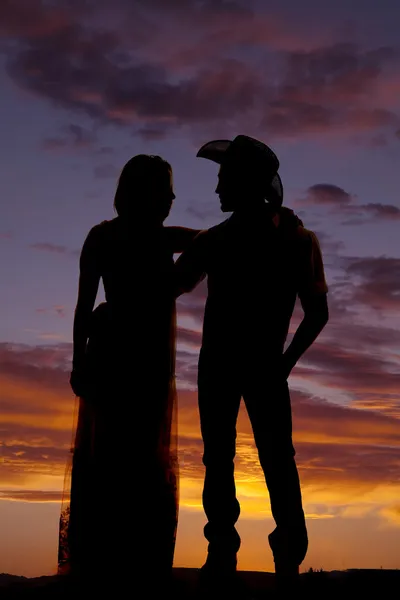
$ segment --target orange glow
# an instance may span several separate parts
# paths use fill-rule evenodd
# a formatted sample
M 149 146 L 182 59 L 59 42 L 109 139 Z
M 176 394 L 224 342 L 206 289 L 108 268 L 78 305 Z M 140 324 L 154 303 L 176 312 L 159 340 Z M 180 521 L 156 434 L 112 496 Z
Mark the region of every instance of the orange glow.
M 356 410 L 303 398 L 299 403 L 294 391 L 294 437 L 303 492 L 304 505 L 310 531 L 311 548 L 318 543 L 319 553 L 312 551 L 306 561 L 319 556 L 324 558 L 324 568 L 343 568 L 337 553 L 322 536 L 329 523 L 336 523 L 337 531 L 341 532 L 340 543 L 345 546 L 348 542 L 347 527 L 363 523 L 366 530 L 373 529 L 379 538 L 381 531 L 390 532 L 400 540 L 400 511 L 399 507 L 400 485 L 397 478 L 384 474 L 385 466 L 375 474 L 369 471 L 369 453 L 396 451 L 399 446 L 398 421 L 366 409 Z M 43 526 L 47 533 L 40 536 L 39 550 L 33 564 L 18 553 L 16 545 L 12 545 L 16 573 L 40 574 L 44 572 L 54 572 L 56 563 L 58 518 L 65 466 L 70 442 L 75 402 L 67 386 L 50 385 L 36 380 L 23 381 L 3 374 L 0 378 L 2 393 L 10 408 L 0 415 L 0 422 L 6 433 L 2 444 L 3 456 L 1 465 L 0 518 L 4 531 L 27 544 L 33 543 L 25 523 L 23 530 L 19 516 L 30 514 L 35 520 L 37 532 Z M 180 467 L 180 519 L 175 560 L 177 566 L 199 566 L 204 558 L 206 546 L 202 531 L 205 521 L 201 500 L 204 470 L 196 393 L 186 391 L 179 394 L 178 422 Z M 238 421 L 236 472 L 237 493 L 241 504 L 241 515 L 238 525 L 243 541 L 239 561 L 239 568 L 272 570 L 273 566 L 267 543 L 267 535 L 273 528 L 268 495 L 246 412 L 242 404 Z M 388 547 L 384 565 L 392 564 L 393 540 Z M 4 541 L 0 546 L 0 558 L 5 558 L 6 546 Z M 360 556 L 353 554 L 354 563 L 346 566 L 355 566 Z M 353 470 L 349 468 L 356 457 L 359 462 Z M 370 559 L 365 553 L 363 565 L 370 564 Z M 47 527 L 47 519 L 51 519 L 51 526 Z

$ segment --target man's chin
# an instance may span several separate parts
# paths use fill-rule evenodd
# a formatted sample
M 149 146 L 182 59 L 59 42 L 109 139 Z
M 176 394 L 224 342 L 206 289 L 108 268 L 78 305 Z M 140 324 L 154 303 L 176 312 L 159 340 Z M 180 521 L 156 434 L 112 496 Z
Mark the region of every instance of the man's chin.
M 222 212 L 232 212 L 235 210 L 233 206 L 233 202 L 228 202 L 230 201 L 220 199 L 220 208 Z

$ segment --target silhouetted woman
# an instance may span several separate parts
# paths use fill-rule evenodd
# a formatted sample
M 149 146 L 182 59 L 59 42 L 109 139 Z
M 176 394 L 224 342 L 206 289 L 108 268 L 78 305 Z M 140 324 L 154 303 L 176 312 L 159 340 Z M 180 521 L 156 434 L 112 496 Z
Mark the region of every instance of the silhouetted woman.
M 170 211 L 174 198 L 171 166 L 159 156 L 137 155 L 126 164 L 120 176 L 114 202 L 118 217 L 98 224 L 90 230 L 81 251 L 79 289 L 73 332 L 73 366 L 70 383 L 79 401 L 78 419 L 72 455 L 72 473 L 66 477 L 66 497 L 61 512 L 59 555 L 59 572 L 91 579 L 103 579 L 104 575 L 119 576 L 124 573 L 160 581 L 171 574 L 178 516 L 178 469 L 176 447 L 175 337 L 176 321 L 172 280 L 173 254 L 182 252 L 198 231 L 179 227 L 165 227 L 163 223 Z M 106 301 L 93 310 L 100 279 L 104 286 Z

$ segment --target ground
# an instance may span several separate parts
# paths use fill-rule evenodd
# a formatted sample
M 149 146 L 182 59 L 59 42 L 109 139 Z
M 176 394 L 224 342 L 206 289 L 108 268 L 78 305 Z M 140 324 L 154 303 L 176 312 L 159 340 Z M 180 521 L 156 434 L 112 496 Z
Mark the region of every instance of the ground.
M 400 587 L 400 570 L 359 570 L 303 573 L 300 577 L 298 592 L 290 596 L 294 595 L 300 598 L 339 598 L 343 600 L 348 598 L 363 599 L 383 597 L 392 597 L 395 589 L 397 594 Z M 69 593 L 65 578 L 49 577 L 42 577 L 31 579 L 3 574 L 0 578 L 0 594 L 1 600 L 51 600 L 63 600 L 69 597 L 73 599 L 84 594 Z M 256 600 L 264 598 L 274 598 L 279 596 L 274 587 L 274 575 L 270 573 L 240 571 L 238 575 L 240 586 L 236 586 L 237 597 L 246 600 Z M 175 568 L 174 573 L 174 591 L 167 593 L 166 597 L 176 600 L 191 600 L 198 597 L 197 589 L 198 571 L 194 569 Z M 135 590 L 134 580 L 130 586 L 120 596 L 124 598 L 152 599 L 149 591 L 143 586 L 141 590 Z M 232 595 L 226 592 L 218 593 L 216 597 L 229 599 Z M 211 600 L 211 594 L 205 594 L 206 600 Z M 287 591 L 282 595 L 287 598 Z M 118 593 L 113 596 L 117 599 Z

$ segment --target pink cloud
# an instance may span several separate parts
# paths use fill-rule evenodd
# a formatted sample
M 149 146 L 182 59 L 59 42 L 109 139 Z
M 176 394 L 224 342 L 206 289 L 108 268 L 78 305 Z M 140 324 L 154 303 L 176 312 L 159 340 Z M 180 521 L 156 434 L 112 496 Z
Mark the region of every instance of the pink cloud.
M 53 34 L 63 30 L 70 23 L 70 16 L 65 9 L 66 2 L 57 3 L 59 5 L 49 6 L 45 11 L 41 0 L 30 0 L 27 2 L 24 0 L 2 0 L 0 7 L 0 34 L 7 37 L 12 37 L 19 36 L 29 38 L 37 38 Z
M 40 314 L 55 314 L 63 319 L 66 315 L 66 307 L 64 306 L 54 306 L 50 308 L 38 308 L 37 307 L 36 312 Z
M 45 242 L 39 242 L 37 243 L 31 244 L 31 248 L 32 248 L 58 254 L 64 254 L 68 253 L 67 247 L 63 246 Z
M 347 205 L 354 200 L 354 196 L 345 191 L 344 189 L 332 184 L 323 184 L 316 184 L 308 188 L 307 194 L 308 198 L 307 199 L 310 204 L 317 204 L 338 205 L 340 206 Z
M 33 249 L 46 252 L 53 254 L 64 255 L 71 255 L 75 256 L 80 253 L 75 250 L 71 250 L 64 246 L 47 242 L 37 242 L 29 245 Z
M 111 178 L 115 179 L 119 175 L 119 171 L 116 166 L 110 163 L 105 163 L 95 167 L 93 173 L 94 171 L 94 176 L 98 179 L 106 179 Z

